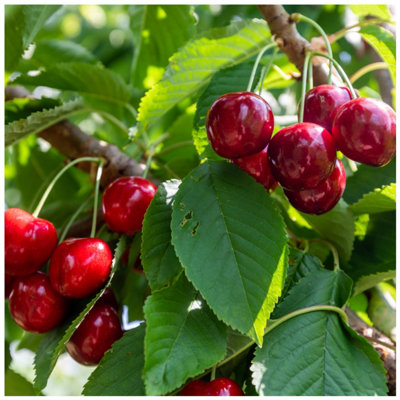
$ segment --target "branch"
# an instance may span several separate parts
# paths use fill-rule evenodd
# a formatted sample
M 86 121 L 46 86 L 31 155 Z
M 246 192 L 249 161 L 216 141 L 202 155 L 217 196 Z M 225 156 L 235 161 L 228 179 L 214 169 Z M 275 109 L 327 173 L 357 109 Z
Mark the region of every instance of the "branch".
M 322 39 L 314 38 L 311 44 L 299 34 L 296 28 L 296 24 L 291 20 L 290 16 L 281 5 L 258 5 L 259 10 L 264 17 L 268 24 L 272 34 L 275 35 L 278 44 L 282 52 L 286 54 L 291 62 L 295 64 L 299 71 L 303 71 L 306 48 L 315 51 L 324 51 L 324 44 Z M 323 84 L 327 82 L 329 69 L 327 60 L 320 57 L 313 57 L 313 76 L 315 85 Z M 337 85 L 341 85 L 341 79 L 334 69 L 333 84 Z

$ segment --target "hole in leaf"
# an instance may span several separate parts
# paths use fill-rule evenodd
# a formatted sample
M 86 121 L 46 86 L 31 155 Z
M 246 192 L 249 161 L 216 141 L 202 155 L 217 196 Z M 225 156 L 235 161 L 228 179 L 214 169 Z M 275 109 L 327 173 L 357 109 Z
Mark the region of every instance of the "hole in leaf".
M 195 225 L 192 230 L 191 235 L 194 236 L 197 234 L 197 230 L 200 224 L 199 220 Z
M 185 215 L 183 219 L 180 224 L 181 227 L 183 227 L 187 222 L 193 218 L 193 211 L 191 210 L 189 210 Z

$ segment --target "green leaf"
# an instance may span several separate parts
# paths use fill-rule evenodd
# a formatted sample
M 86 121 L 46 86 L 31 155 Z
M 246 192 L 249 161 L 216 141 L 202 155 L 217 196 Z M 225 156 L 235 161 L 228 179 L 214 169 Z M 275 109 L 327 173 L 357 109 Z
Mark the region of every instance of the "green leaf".
M 255 55 L 267 44 L 271 42 L 269 30 L 265 21 L 257 20 L 236 22 L 226 28 L 213 31 L 209 36 L 191 40 L 178 52 L 170 58 L 170 63 L 161 81 L 147 92 L 141 103 L 138 117 L 141 131 L 150 129 L 166 113 L 183 100 L 197 93 L 208 84 L 214 73 L 220 69 L 235 65 Z
M 380 18 L 386 20 L 391 20 L 392 16 L 390 11 L 388 5 L 384 4 L 365 4 L 361 5 L 349 5 L 351 11 L 359 17 L 363 19 L 368 16 L 372 16 Z
M 393 159 L 389 164 L 378 168 L 366 165 L 358 165 L 358 170 L 351 176 L 347 179 L 345 191 L 343 195 L 344 200 L 349 204 L 355 203 L 361 199 L 363 195 L 373 191 L 377 188 L 386 185 L 391 185 L 391 183 L 396 182 L 396 159 Z
M 16 372 L 11 369 L 8 369 L 5 374 L 4 385 L 4 396 L 36 396 L 39 394 L 35 390 L 32 384 L 22 376 Z
M 367 213 L 376 213 L 389 211 L 396 210 L 396 184 L 392 183 L 391 185 L 387 186 L 386 185 L 376 189 L 372 192 L 363 195 L 362 199 L 355 203 L 350 207 L 353 213 L 357 215 Z
M 4 36 L 5 52 L 5 70 L 12 72 L 13 68 L 29 44 L 31 44 L 36 35 L 51 15 L 61 7 L 60 5 L 7 5 L 5 8 L 5 32 Z
M 193 7 L 189 5 L 132 5 L 129 10 L 130 10 L 132 36 L 135 50 L 132 68 L 133 73 L 132 80 L 133 86 L 138 88 L 151 87 L 155 82 L 146 82 L 146 78 L 151 78 L 150 69 L 160 68 L 162 70 L 166 67 L 171 56 L 192 37 L 195 31 L 195 18 L 193 12 Z
M 163 395 L 179 387 L 190 377 L 197 375 L 221 360 L 226 352 L 226 328 L 214 315 L 185 277 L 182 274 L 180 279 L 170 287 L 154 293 L 147 300 L 144 308 L 147 325 L 145 341 L 145 361 L 144 376 L 147 395 Z
M 171 230 L 170 226 L 172 213 L 172 202 L 180 184 L 179 180 L 170 180 L 159 185 L 156 193 L 146 213 L 143 223 L 143 232 L 141 252 L 141 259 L 144 270 L 150 286 L 152 290 L 157 290 L 173 282 L 176 276 L 182 269 L 171 242 Z
M 141 324 L 139 327 L 125 332 L 122 338 L 114 343 L 111 349 L 107 351 L 97 368 L 93 371 L 84 387 L 82 395 L 89 396 L 144 396 L 145 394 L 142 373 L 144 365 L 144 348 L 145 324 Z
M 361 240 L 356 240 L 352 256 L 348 264 L 343 266 L 346 272 L 354 281 L 354 295 L 377 285 L 381 281 L 396 277 L 396 211 L 390 212 L 380 213 L 371 215 L 366 236 Z
M 368 305 L 368 314 L 373 322 L 373 326 L 380 331 L 391 338 L 395 337 L 396 333 L 396 303 L 389 293 L 384 291 L 378 286 L 371 289 L 369 293 L 370 299 Z
M 62 120 L 63 120 L 83 110 L 83 105 L 81 100 L 75 100 L 55 107 L 35 112 L 31 114 L 25 119 L 12 122 L 5 126 L 5 146 L 13 145 L 14 144 L 23 138 L 29 135 L 38 133 Z
M 194 121 L 193 139 L 198 153 L 201 158 L 207 157 L 212 158 L 218 157 L 209 144 L 205 128 L 205 123 L 206 115 L 210 106 L 217 98 L 226 93 L 246 90 L 252 70 L 254 62 L 245 62 L 238 65 L 218 71 L 213 77 L 209 84 L 200 97 L 198 101 Z M 260 75 L 260 68 L 258 68 L 257 73 L 254 80 L 253 87 L 256 85 Z
M 344 261 L 349 261 L 353 248 L 354 239 L 355 221 L 354 217 L 350 209 L 342 198 L 337 205 L 330 211 L 319 216 L 302 213 L 301 214 L 304 218 L 314 229 L 317 232 L 324 238 L 331 242 L 337 248 L 340 258 Z
M 224 162 L 209 161 L 202 164 L 197 168 L 182 182 L 174 201 L 171 227 L 173 245 L 189 279 L 200 292 L 217 316 L 227 324 L 261 343 L 266 322 L 282 290 L 287 266 L 287 255 L 286 236 L 282 217 L 264 188 L 248 175 L 235 165 Z
M 54 367 L 59 356 L 64 350 L 65 345 L 71 337 L 74 332 L 79 325 L 98 299 L 110 285 L 115 273 L 121 257 L 126 248 L 126 237 L 124 234 L 119 240 L 115 250 L 114 256 L 112 264 L 112 268 L 109 279 L 105 286 L 96 294 L 79 314 L 71 323 L 71 319 L 61 326 L 48 333 L 40 344 L 39 349 L 35 357 L 35 370 L 36 374 L 34 382 L 34 386 L 41 390 L 46 386 L 49 377 Z
M 359 32 L 363 38 L 365 40 L 374 48 L 381 57 L 383 61 L 388 64 L 390 74 L 394 85 L 396 84 L 396 40 L 392 33 L 377 25 L 369 25 L 361 28 Z

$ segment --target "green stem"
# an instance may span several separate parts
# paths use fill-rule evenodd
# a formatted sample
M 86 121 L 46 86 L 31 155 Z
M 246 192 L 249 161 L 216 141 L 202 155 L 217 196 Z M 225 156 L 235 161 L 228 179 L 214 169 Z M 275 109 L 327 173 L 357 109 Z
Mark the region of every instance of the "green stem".
M 333 55 L 331 45 L 329 40 L 325 32 L 319 24 L 318 24 L 313 20 L 303 15 L 298 13 L 295 13 L 291 15 L 291 19 L 296 22 L 299 21 L 306 22 L 308 23 L 317 29 L 321 35 L 325 43 L 326 48 L 330 59 L 333 59 Z M 332 80 L 332 60 L 329 64 L 328 84 L 331 84 Z
M 99 162 L 97 171 L 96 178 L 95 186 L 93 211 L 92 224 L 91 232 L 90 236 L 91 238 L 95 237 L 96 231 L 97 217 L 98 207 L 99 187 L 103 169 L 104 161 L 102 158 Z
M 275 47 L 270 59 L 267 65 L 263 67 L 261 74 L 260 80 L 259 91 L 259 95 L 261 95 L 264 83 L 265 78 L 267 75 L 270 69 L 273 64 L 273 61 L 278 51 L 278 49 L 279 48 Z
M 143 172 L 142 177 L 145 178 L 146 178 L 147 175 L 151 165 L 152 160 L 154 153 L 155 150 L 153 146 L 151 146 L 149 150 L 149 154 L 146 161 L 146 166 L 144 171 Z
M 253 67 L 249 82 L 246 90 L 249 92 L 250 92 L 252 87 L 256 72 L 257 69 L 260 61 L 265 52 L 269 49 L 273 47 L 275 47 L 278 45 L 275 43 L 270 43 L 261 50 L 257 57 Z
M 349 79 L 352 84 L 357 80 L 366 74 L 373 71 L 380 69 L 387 69 L 388 65 L 384 62 L 377 62 L 365 66 L 360 69 L 352 75 Z
M 32 214 L 33 216 L 37 217 L 39 214 L 43 206 L 55 184 L 58 180 L 69 168 L 78 163 L 83 162 L 100 162 L 101 158 L 95 157 L 82 157 L 76 159 L 72 161 L 60 170 L 50 183 L 43 195 L 39 203 L 36 208 Z
M 176 143 L 164 148 L 160 151 L 158 152 L 158 156 L 160 156 L 173 150 L 183 147 L 189 146 L 193 146 L 193 141 L 181 141 L 183 142 Z
M 211 372 L 210 381 L 211 381 L 215 380 L 217 365 L 216 363 L 212 368 Z
M 339 72 L 342 76 L 346 82 L 348 86 L 351 93 L 353 99 L 357 97 L 357 96 L 351 83 L 345 72 L 338 62 L 336 60 L 325 54 L 320 52 L 314 52 L 315 51 L 311 52 L 312 57 L 313 56 L 315 55 L 327 58 L 328 59 L 333 62 L 334 65 Z
M 313 87 L 313 66 L 311 58 L 308 67 L 308 86 L 307 90 L 311 90 Z
M 299 122 L 301 123 L 303 122 L 304 114 L 305 97 L 306 89 L 308 67 L 308 63 L 309 64 L 311 59 L 312 53 L 308 52 L 307 52 L 305 57 L 303 69 L 302 84 L 301 96 L 301 100 L 299 118 Z
M 313 238 L 315 239 L 308 239 L 309 243 L 317 242 L 325 244 L 331 251 L 333 256 L 333 260 L 334 270 L 338 270 L 340 268 L 339 257 L 337 249 L 328 241 L 323 239 L 317 238 Z

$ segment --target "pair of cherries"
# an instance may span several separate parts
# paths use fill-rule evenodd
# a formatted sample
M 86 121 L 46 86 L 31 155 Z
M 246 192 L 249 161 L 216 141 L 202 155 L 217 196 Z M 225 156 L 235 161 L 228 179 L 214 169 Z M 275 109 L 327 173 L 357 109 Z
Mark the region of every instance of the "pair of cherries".
M 218 378 L 210 382 L 206 382 L 201 380 L 194 380 L 188 383 L 183 389 L 180 394 L 180 396 L 242 396 L 244 395 L 242 390 L 238 384 L 232 380 L 228 378 Z
M 273 130 L 273 114 L 267 102 L 258 95 L 248 92 L 228 93 L 218 98 L 211 106 L 207 115 L 206 124 L 207 133 L 211 146 L 220 156 L 229 158 L 271 191 L 275 189 L 278 183 L 282 186 L 287 197 L 293 206 L 303 212 L 314 214 L 322 214 L 333 208 L 342 196 L 346 181 L 345 171 L 342 163 L 335 158 L 337 149 L 352 160 L 375 166 L 385 165 L 393 158 L 395 150 L 396 117 L 393 110 L 381 101 L 367 98 L 352 99 L 348 89 L 329 85 L 322 85 L 308 91 L 305 98 L 304 122 L 293 125 L 282 129 L 271 138 Z

